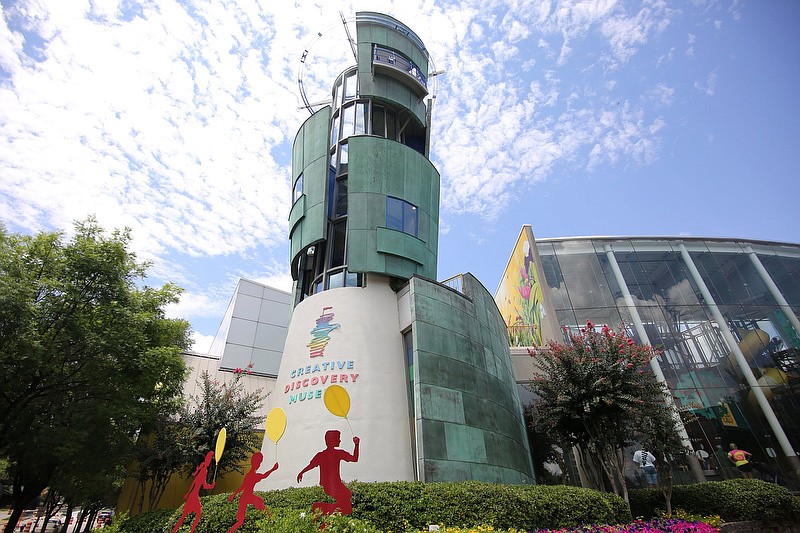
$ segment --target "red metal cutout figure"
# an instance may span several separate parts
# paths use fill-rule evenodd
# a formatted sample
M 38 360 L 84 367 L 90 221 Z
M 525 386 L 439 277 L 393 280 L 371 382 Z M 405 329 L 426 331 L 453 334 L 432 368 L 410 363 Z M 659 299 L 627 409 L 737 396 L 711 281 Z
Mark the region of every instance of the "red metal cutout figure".
M 254 493 L 254 486 L 259 482 L 267 477 L 279 467 L 277 461 L 271 469 L 264 473 L 258 473 L 257 471 L 263 460 L 263 454 L 259 451 L 254 454 L 251 458 L 251 467 L 244 477 L 241 486 L 228 497 L 229 501 L 233 501 L 236 495 L 241 491 L 237 516 L 237 521 L 227 532 L 232 533 L 238 529 L 243 523 L 245 519 L 246 509 L 248 505 L 253 505 L 260 511 L 265 509 L 265 505 L 263 499 Z
M 353 436 L 354 450 L 352 454 L 336 447 L 341 443 L 341 435 L 339 430 L 328 430 L 325 435 L 326 448 L 315 455 L 310 462 L 296 477 L 299 484 L 304 473 L 319 466 L 320 478 L 320 484 L 327 495 L 334 499 L 334 503 L 322 502 L 315 502 L 311 509 L 319 509 L 323 514 L 330 515 L 337 511 L 344 515 L 352 514 L 352 493 L 341 480 L 340 469 L 340 461 L 358 462 L 360 438 Z
M 195 517 L 190 531 L 193 533 L 202 516 L 202 505 L 200 499 L 200 490 L 204 488 L 207 489 L 214 489 L 215 483 L 207 484 L 207 477 L 208 469 L 214 456 L 214 451 L 209 451 L 206 455 L 205 459 L 196 469 L 193 474 L 194 478 L 187 493 L 184 496 L 185 503 L 182 515 L 178 522 L 173 529 L 171 533 L 175 533 L 183 523 L 189 513 L 195 513 Z

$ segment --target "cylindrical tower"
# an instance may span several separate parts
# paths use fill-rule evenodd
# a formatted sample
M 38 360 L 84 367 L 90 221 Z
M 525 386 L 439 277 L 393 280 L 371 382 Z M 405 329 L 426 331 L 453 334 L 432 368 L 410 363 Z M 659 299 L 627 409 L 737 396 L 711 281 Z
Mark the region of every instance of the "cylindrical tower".
M 299 129 L 293 146 L 293 206 L 290 213 L 291 270 L 295 283 L 294 305 L 278 377 L 270 404 L 286 411 L 287 429 L 277 444 L 265 439 L 263 451 L 266 463 L 277 457 L 281 467 L 262 484 L 265 489 L 296 485 L 297 475 L 325 445 L 325 432 L 332 429 L 341 431 L 341 448 L 353 452 L 353 436 L 361 438 L 359 461 L 340 466 L 343 481 L 416 480 L 412 397 L 402 322 L 407 321 L 395 291 L 414 275 L 436 279 L 438 236 L 439 174 L 428 158 L 428 54 L 421 40 L 407 27 L 388 15 L 362 11 L 356 15 L 357 64 L 343 71 L 333 83 L 330 105 L 316 111 Z M 324 392 L 332 384 L 343 386 L 350 403 L 345 415 L 326 404 Z M 303 485 L 316 484 L 316 475 L 305 475 Z

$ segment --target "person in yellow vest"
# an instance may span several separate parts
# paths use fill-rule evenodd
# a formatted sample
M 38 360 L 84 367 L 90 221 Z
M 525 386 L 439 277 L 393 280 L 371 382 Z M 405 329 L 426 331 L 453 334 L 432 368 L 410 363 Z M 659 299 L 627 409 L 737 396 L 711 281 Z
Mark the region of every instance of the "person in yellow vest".
M 730 450 L 727 455 L 729 459 L 742 474 L 743 477 L 748 479 L 753 477 L 752 470 L 752 466 L 749 460 L 751 454 L 744 450 L 738 448 L 735 443 L 730 443 L 729 446 Z

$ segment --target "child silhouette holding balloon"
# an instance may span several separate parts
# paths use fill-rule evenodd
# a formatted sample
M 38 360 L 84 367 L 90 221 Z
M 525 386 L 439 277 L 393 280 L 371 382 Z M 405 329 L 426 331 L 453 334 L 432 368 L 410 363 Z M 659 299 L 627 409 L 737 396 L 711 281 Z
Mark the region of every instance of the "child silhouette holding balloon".
M 254 488 L 256 484 L 267 477 L 279 467 L 277 461 L 272 468 L 266 472 L 262 473 L 257 472 L 263 460 L 263 455 L 260 451 L 253 454 L 251 458 L 251 467 L 244 477 L 241 486 L 228 497 L 229 501 L 233 501 L 236 495 L 241 492 L 237 516 L 237 521 L 227 532 L 232 533 L 242 525 L 245 519 L 246 509 L 248 505 L 253 505 L 260 511 L 265 509 L 265 505 L 263 499 L 254 493 Z
M 190 513 L 195 513 L 195 518 L 191 528 L 193 533 L 202 516 L 202 505 L 200 499 L 200 490 L 204 488 L 207 489 L 214 489 L 215 483 L 207 484 L 207 477 L 208 469 L 214 456 L 214 452 L 209 450 L 204 460 L 196 469 L 193 474 L 194 478 L 187 493 L 184 496 L 185 503 L 182 514 L 178 522 L 173 529 L 172 533 L 176 532 Z
M 351 501 L 352 493 L 341 480 L 340 469 L 341 461 L 358 462 L 360 438 L 353 436 L 354 450 L 352 454 L 337 447 L 341 442 L 341 433 L 337 430 L 328 430 L 325 435 L 326 448 L 315 455 L 310 462 L 296 477 L 299 484 L 304 473 L 319 466 L 320 483 L 326 494 L 334 499 L 334 503 L 320 502 L 315 502 L 311 509 L 318 509 L 324 514 L 329 515 L 337 511 L 344 515 L 352 514 L 352 505 Z

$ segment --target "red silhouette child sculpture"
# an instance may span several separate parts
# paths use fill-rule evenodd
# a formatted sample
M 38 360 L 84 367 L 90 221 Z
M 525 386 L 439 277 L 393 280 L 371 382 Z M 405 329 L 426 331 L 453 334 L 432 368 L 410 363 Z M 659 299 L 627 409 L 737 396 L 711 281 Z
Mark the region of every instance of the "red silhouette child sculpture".
M 229 501 L 233 501 L 236 495 L 241 491 L 237 516 L 237 521 L 227 532 L 232 533 L 238 529 L 243 523 L 245 519 L 246 509 L 248 505 L 253 505 L 260 511 L 265 509 L 265 505 L 263 499 L 254 493 L 254 485 L 267 477 L 279 467 L 278 462 L 274 464 L 273 468 L 264 473 L 258 473 L 257 471 L 263 461 L 263 456 L 261 452 L 255 452 L 251 458 L 251 467 L 244 477 L 241 486 L 228 497 Z
M 340 474 L 340 461 L 358 462 L 360 438 L 353 436 L 354 450 L 352 454 L 336 447 L 341 443 L 341 433 L 337 430 L 328 430 L 325 435 L 326 448 L 315 455 L 310 462 L 296 477 L 299 484 L 304 473 L 319 466 L 320 483 L 326 494 L 334 499 L 334 503 L 320 502 L 315 502 L 311 509 L 318 509 L 324 514 L 329 515 L 337 511 L 344 515 L 352 514 L 352 505 L 351 501 L 352 493 L 342 482 Z
M 172 531 L 172 533 L 176 532 L 190 513 L 195 513 L 195 517 L 191 529 L 192 533 L 195 531 L 196 527 L 202 516 L 202 505 L 200 499 L 200 489 L 213 489 L 216 483 L 207 484 L 207 477 L 208 469 L 214 456 L 214 452 L 209 450 L 204 460 L 196 469 L 193 474 L 194 478 L 187 493 L 184 496 L 185 503 L 182 515 Z

